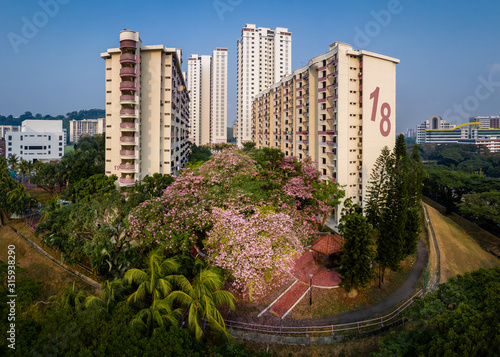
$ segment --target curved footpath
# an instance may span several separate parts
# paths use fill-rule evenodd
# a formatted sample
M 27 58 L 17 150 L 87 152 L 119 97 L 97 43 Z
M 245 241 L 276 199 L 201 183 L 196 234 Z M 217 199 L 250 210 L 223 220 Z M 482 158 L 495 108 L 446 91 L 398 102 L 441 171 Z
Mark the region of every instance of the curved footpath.
M 378 315 L 386 312 L 396 307 L 411 296 L 419 280 L 427 265 L 429 256 L 425 242 L 420 240 L 417 247 L 417 259 L 406 279 L 396 292 L 384 300 L 376 304 L 357 310 L 330 316 L 316 318 L 297 320 L 293 321 L 302 326 L 309 325 L 328 325 L 350 323 L 370 319 Z

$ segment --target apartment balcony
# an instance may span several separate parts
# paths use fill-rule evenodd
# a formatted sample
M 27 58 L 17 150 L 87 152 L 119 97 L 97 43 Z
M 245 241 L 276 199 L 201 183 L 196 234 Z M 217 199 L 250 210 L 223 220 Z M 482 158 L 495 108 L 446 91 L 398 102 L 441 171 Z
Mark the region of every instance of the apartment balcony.
M 136 152 L 135 150 L 120 150 L 120 156 L 135 156 Z
M 120 178 L 119 180 L 120 184 L 133 184 L 135 181 L 135 179 L 133 178 Z
M 127 81 L 123 81 L 121 82 L 120 83 L 120 90 L 128 90 L 137 91 L 138 89 L 138 84 L 137 82 Z
M 297 140 L 296 143 L 301 144 L 306 144 L 306 146 L 309 142 L 308 140 Z
M 326 64 L 325 66 L 320 67 L 319 66 L 318 71 L 322 71 L 326 69 L 327 68 Z
M 135 123 L 131 123 L 123 122 L 125 123 L 120 123 L 120 127 L 122 131 L 135 131 L 136 129 L 136 125 Z
M 120 69 L 120 77 L 138 77 L 138 69 L 129 67 L 125 67 Z
M 120 103 L 123 104 L 137 104 L 137 100 L 138 100 L 137 96 L 133 95 L 123 95 L 121 96 L 120 97 Z
M 138 63 L 138 59 L 136 55 L 134 54 L 122 54 L 120 57 L 120 63 L 132 63 L 136 64 Z
M 322 92 L 326 92 L 327 88 L 326 87 L 324 88 L 319 88 L 318 91 L 320 94 Z
M 333 130 L 327 130 L 325 131 L 318 131 L 318 134 L 321 135 L 338 135 L 337 131 Z
M 297 131 L 296 134 L 299 135 L 308 135 L 308 131 Z
M 362 147 L 362 143 L 360 141 L 358 144 L 358 147 Z
M 134 165 L 136 164 L 122 164 L 118 166 L 121 171 L 135 171 L 136 166 Z
M 123 118 L 136 118 L 138 113 L 136 109 L 121 109 L 120 112 L 120 117 Z
M 121 136 L 120 138 L 120 142 L 133 143 L 137 142 L 136 141 L 136 138 L 133 136 Z
M 121 40 L 120 43 L 120 47 L 121 49 L 128 48 L 136 48 L 136 44 L 137 44 L 135 40 L 128 39 L 126 40 Z
M 330 175 L 322 175 L 321 178 L 323 180 L 333 180 L 331 181 L 335 182 L 335 178 L 334 180 L 333 177 Z
M 337 155 L 333 152 L 327 152 L 327 155 L 333 156 Z
M 327 77 L 327 76 L 323 77 L 322 77 L 318 79 L 318 82 L 326 81 Z
M 358 183 L 362 183 L 363 181 L 363 179 L 362 178 L 358 178 Z
M 363 166 L 357 166 L 357 170 L 362 170 L 363 168 Z
M 299 105 L 298 106 L 297 104 L 296 109 L 300 109 L 304 106 L 301 104 Z
M 362 159 L 362 155 L 358 154 L 357 157 L 358 159 Z
M 325 103 L 327 100 L 327 98 L 320 98 L 322 99 L 318 99 L 318 103 Z

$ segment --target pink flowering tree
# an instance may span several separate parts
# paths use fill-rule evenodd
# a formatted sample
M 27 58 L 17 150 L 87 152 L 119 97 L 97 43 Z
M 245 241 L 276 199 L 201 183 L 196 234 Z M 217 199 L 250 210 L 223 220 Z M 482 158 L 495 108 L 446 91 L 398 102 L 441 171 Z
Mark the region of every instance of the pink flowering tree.
M 233 209 L 224 210 L 219 208 L 214 208 L 213 212 L 214 224 L 212 229 L 208 232 L 205 247 L 214 264 L 223 268 L 231 273 L 233 280 L 233 287 L 251 299 L 261 297 L 271 289 L 276 287 L 293 267 L 293 263 L 303 250 L 304 244 L 308 237 L 304 231 L 294 231 L 294 218 L 283 212 L 277 212 L 276 208 L 271 206 L 261 206 L 252 215 L 246 216 Z
M 289 270 L 294 257 L 302 251 L 302 247 L 317 236 L 320 223 L 318 216 L 328 211 L 326 199 L 319 199 L 320 174 L 310 160 L 301 161 L 293 157 L 284 157 L 270 151 L 271 164 L 266 164 L 267 158 L 256 160 L 243 151 L 230 147 L 215 154 L 200 167 L 183 170 L 180 176 L 164 192 L 162 197 L 144 202 L 131 212 L 128 218 L 127 235 L 141 245 L 154 247 L 160 244 L 173 253 L 188 252 L 195 243 L 206 250 L 214 264 L 225 268 L 234 280 L 234 287 L 242 293 L 258 297 L 266 291 L 265 285 L 284 277 Z

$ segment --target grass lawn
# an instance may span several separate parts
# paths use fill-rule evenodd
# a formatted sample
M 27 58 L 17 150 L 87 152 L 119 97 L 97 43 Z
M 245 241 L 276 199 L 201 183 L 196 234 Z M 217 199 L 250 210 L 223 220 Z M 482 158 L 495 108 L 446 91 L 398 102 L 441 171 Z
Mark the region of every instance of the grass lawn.
M 10 245 L 15 245 L 15 255 L 18 266 L 26 270 L 17 276 L 17 280 L 27 277 L 36 280 L 42 281 L 42 300 L 46 301 L 49 297 L 56 294 L 65 286 L 70 285 L 75 281 L 78 288 L 86 290 L 89 293 L 95 293 L 94 289 L 77 278 L 41 254 L 25 241 L 21 238 L 9 227 L 4 226 L 0 228 L 0 239 L 4 248 Z M 0 249 L 0 260 L 7 262 L 7 249 Z
M 348 311 L 355 310 L 378 303 L 394 293 L 400 286 L 404 282 L 416 259 L 416 254 L 410 256 L 401 263 L 402 270 L 396 272 L 386 269 L 385 281 L 381 288 L 378 287 L 378 275 L 368 287 L 358 289 L 358 293 L 355 297 L 347 294 L 344 288 L 325 289 L 315 288 L 312 289 L 312 297 L 313 303 L 311 307 L 309 304 L 309 296 L 304 297 L 295 307 L 286 318 L 301 319 L 333 315 Z
M 52 196 L 46 191 L 41 190 L 37 190 L 27 189 L 26 191 L 32 196 L 36 198 L 42 205 L 43 206 L 45 206 L 45 202 L 49 200 Z
M 467 234 L 463 228 L 449 218 L 444 216 L 431 206 L 426 205 L 429 213 L 430 219 L 433 225 L 440 251 L 441 261 L 441 283 L 445 282 L 450 278 L 457 275 L 483 268 L 492 268 L 500 265 L 500 260 L 484 250 L 479 245 L 472 237 Z

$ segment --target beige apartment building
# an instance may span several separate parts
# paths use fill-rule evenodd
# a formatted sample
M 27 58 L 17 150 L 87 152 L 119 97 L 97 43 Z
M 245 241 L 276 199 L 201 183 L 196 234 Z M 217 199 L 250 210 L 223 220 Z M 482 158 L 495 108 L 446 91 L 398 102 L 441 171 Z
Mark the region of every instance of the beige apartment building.
M 253 139 L 258 148 L 267 147 L 280 148 L 288 156 L 294 156 L 303 159 L 309 156 L 315 161 L 323 179 L 335 180 L 345 187 L 346 197 L 350 198 L 358 205 L 362 206 L 370 176 L 375 162 L 384 146 L 393 147 L 395 142 L 396 118 L 396 65 L 400 60 L 371 52 L 354 50 L 351 45 L 335 42 L 326 53 L 312 58 L 306 66 L 298 69 L 256 96 L 253 102 Z M 334 219 L 338 220 L 342 206 L 336 210 Z
M 273 31 L 270 28 L 258 27 L 254 24 L 246 24 L 241 33 L 241 38 L 237 43 L 237 124 L 238 128 L 237 133 L 237 143 L 239 147 L 244 142 L 252 141 L 252 103 L 257 94 L 265 90 L 270 86 L 277 82 L 286 75 L 291 73 L 292 39 L 292 35 L 288 28 L 276 27 Z
M 185 83 L 185 76 L 182 70 L 182 53 L 180 49 L 163 47 L 163 45 L 143 46 L 137 32 L 125 30 L 120 33 L 120 47 L 111 49 L 101 55 L 106 64 L 106 175 L 118 175 L 120 185 L 130 185 L 148 175 L 159 173 L 176 175 L 186 162 L 188 155 L 188 140 L 189 98 Z
M 91 136 L 97 134 L 102 134 L 105 130 L 105 118 L 99 118 L 96 119 L 71 120 L 69 124 L 70 130 L 70 142 L 77 143 L 82 137 L 87 136 Z
M 207 55 L 198 56 L 197 54 L 192 54 L 188 60 L 188 87 L 190 94 L 190 133 L 189 138 L 191 142 L 197 145 L 204 145 L 210 143 L 223 143 L 227 142 L 227 89 L 228 53 L 227 48 L 216 48 L 211 56 Z

